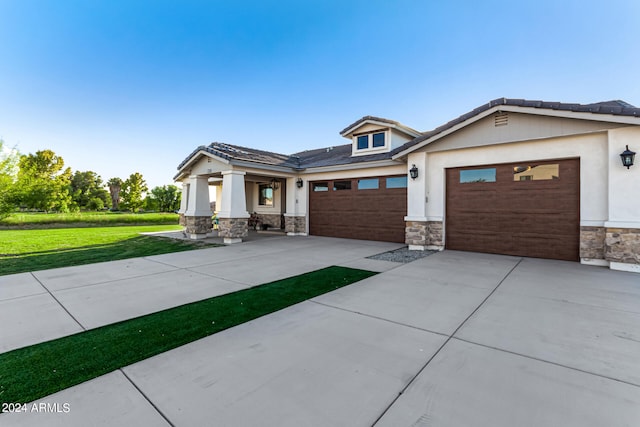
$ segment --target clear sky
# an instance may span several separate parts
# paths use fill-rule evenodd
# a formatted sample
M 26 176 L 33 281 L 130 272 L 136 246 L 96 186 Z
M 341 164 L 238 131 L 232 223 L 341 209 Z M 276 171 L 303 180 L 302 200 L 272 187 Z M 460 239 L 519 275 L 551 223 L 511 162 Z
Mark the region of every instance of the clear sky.
M 422 131 L 430 130 L 495 98 L 502 97 L 585 103 L 621 99 L 640 107 L 640 0 L 563 0 L 457 1 L 413 0 L 272 1 L 0 0 L 0 137 L 23 153 L 49 148 L 58 153 L 73 170 L 95 170 L 105 179 L 142 172 L 150 187 L 172 183 L 178 164 L 198 146 L 218 141 L 284 153 L 347 143 L 338 132 L 365 114 L 390 118 Z

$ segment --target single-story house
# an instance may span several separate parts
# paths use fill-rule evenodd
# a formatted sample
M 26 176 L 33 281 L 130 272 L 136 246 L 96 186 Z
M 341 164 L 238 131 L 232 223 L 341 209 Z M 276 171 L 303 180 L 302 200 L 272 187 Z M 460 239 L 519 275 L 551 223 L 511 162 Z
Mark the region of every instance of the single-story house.
M 451 249 L 576 261 L 640 273 L 640 165 L 625 167 L 621 161 L 623 152 L 630 158 L 632 150 L 640 147 L 640 109 L 620 100 L 585 104 L 575 104 L 499 98 L 481 106 L 433 130 L 421 132 L 393 120 L 370 116 L 362 117 L 339 132 L 350 143 L 286 155 L 216 142 L 197 148 L 180 163 L 175 180 L 182 183 L 181 222 L 192 239 L 204 237 L 212 230 L 208 188 L 215 185 L 219 234 L 229 243 L 237 242 L 247 235 L 250 214 L 273 227 L 282 228 L 289 235 L 317 235 L 407 243 L 411 249 Z

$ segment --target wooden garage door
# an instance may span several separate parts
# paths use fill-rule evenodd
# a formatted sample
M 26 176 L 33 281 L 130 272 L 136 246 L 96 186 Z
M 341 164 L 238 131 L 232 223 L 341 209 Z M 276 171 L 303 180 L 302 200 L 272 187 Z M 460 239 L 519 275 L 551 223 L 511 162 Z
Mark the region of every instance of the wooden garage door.
M 477 167 L 446 169 L 446 247 L 450 249 L 566 260 L 579 260 L 579 214 L 580 204 L 579 159 L 536 162 L 525 162 Z
M 309 206 L 310 234 L 324 236 L 370 240 L 396 242 L 403 243 L 405 239 L 405 226 L 404 217 L 407 211 L 407 180 L 406 176 L 316 181 L 309 184 Z

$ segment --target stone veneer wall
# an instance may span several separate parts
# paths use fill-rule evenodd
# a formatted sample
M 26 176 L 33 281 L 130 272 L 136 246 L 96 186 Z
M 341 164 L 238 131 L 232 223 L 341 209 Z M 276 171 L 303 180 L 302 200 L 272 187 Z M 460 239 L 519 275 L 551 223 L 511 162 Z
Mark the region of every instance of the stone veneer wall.
M 187 234 L 206 234 L 212 231 L 212 220 L 211 216 L 184 216 L 185 225 L 185 230 Z
M 185 218 L 185 217 L 184 213 L 180 213 L 179 216 L 179 225 L 184 226 L 186 225 Z
M 640 229 L 630 228 L 606 228 L 604 254 L 607 261 L 631 264 L 640 264 Z
M 267 224 L 272 228 L 280 228 L 282 227 L 282 223 L 281 214 L 269 214 L 257 213 L 258 218 L 259 217 L 261 225 L 262 224 Z
M 604 227 L 590 226 L 580 226 L 580 258 L 587 259 L 605 259 L 605 237 L 606 231 Z
M 218 221 L 219 221 L 218 226 L 219 236 L 225 238 L 242 238 L 248 236 L 248 218 L 219 218 Z
M 443 223 L 440 221 L 406 221 L 405 242 L 408 245 L 423 246 L 440 247 L 440 248 L 444 246 L 443 237 Z
M 285 233 L 306 233 L 306 216 L 285 216 Z

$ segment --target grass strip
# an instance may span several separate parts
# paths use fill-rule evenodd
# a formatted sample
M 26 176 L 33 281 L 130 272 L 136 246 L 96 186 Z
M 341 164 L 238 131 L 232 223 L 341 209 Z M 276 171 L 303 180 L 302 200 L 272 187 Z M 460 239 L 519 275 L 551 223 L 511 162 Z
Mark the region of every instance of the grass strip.
M 174 213 L 133 213 L 104 211 L 102 212 L 51 213 L 15 213 L 0 221 L 0 229 L 17 229 L 65 227 L 71 226 L 78 227 L 132 225 L 166 225 L 178 225 L 179 215 Z
M 246 322 L 377 274 L 369 271 L 334 266 L 327 268 L 173 308 L 46 342 L 0 354 L 0 402 L 27 403 L 142 360 Z
M 218 246 L 201 242 L 140 235 L 143 232 L 176 231 L 183 228 L 179 226 L 156 225 L 152 226 L 139 226 L 108 227 L 92 228 L 78 228 L 15 230 L 0 230 L 0 275 L 4 275 L 55 268 L 140 257 Z

